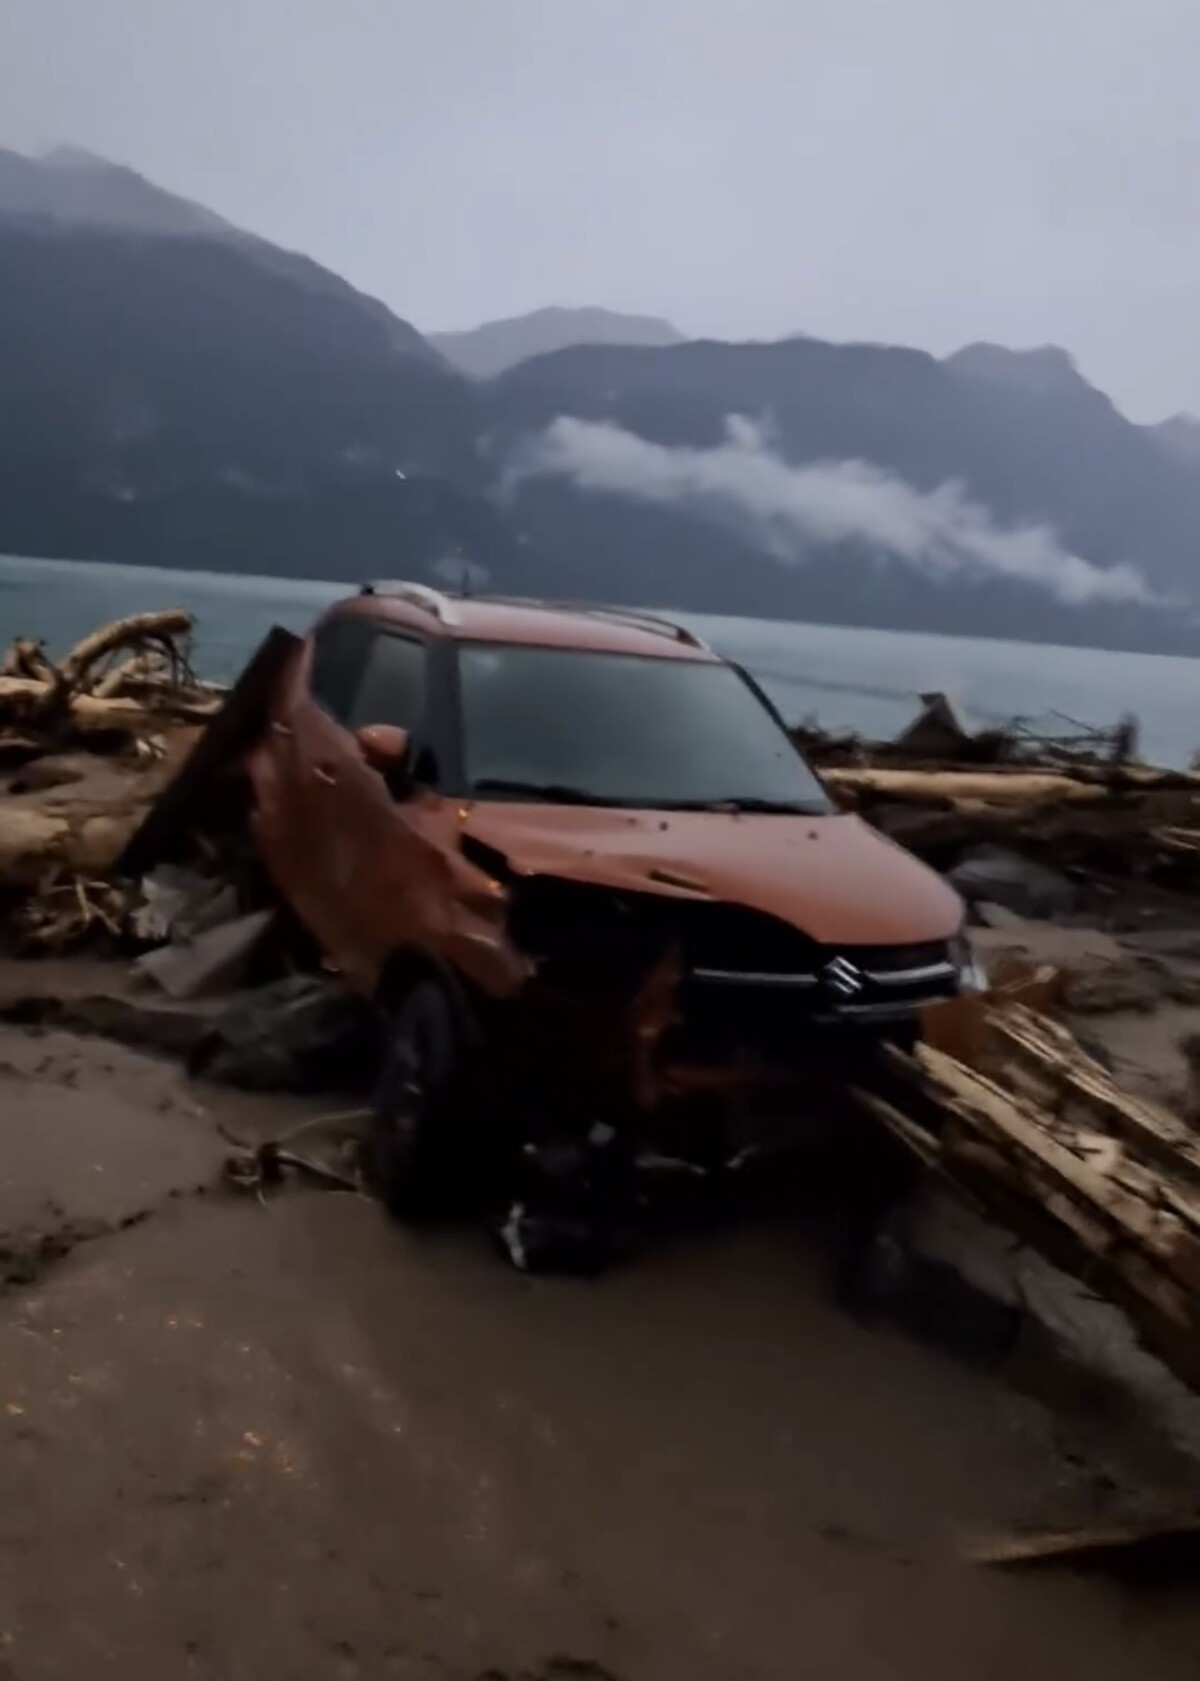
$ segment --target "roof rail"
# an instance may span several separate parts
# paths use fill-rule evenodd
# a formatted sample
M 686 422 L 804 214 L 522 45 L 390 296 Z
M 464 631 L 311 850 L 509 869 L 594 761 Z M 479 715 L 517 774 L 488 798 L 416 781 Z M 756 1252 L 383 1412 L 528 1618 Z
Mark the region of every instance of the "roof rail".
M 441 623 L 451 625 L 458 624 L 458 616 L 452 601 L 440 591 L 421 583 L 398 580 L 379 580 L 364 583 L 360 588 L 361 595 L 400 600 L 431 614 Z
M 713 652 L 706 642 L 686 627 L 662 615 L 618 608 L 588 606 L 576 609 L 590 615 L 639 628 L 668 637 L 680 643 L 708 653 Z
M 711 647 L 691 630 L 662 615 L 630 609 L 600 605 L 583 601 L 529 598 L 513 596 L 488 595 L 472 598 L 479 601 L 491 601 L 497 604 L 578 614 L 600 618 L 642 629 L 708 653 L 712 652 Z

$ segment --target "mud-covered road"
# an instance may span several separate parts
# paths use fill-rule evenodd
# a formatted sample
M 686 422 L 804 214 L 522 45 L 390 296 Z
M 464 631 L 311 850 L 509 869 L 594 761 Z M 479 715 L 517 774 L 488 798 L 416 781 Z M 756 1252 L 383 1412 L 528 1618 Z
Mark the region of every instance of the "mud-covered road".
M 521 1279 L 470 1231 L 413 1238 L 355 1196 L 288 1190 L 268 1206 L 210 1189 L 223 1150 L 212 1117 L 249 1124 L 248 1100 L 188 1089 L 174 1069 L 109 1045 L 0 1030 L 0 1221 L 9 1282 L 0 1299 L 0 1675 L 7 1681 L 206 1678 L 255 1681 L 408 1677 L 558 1681 L 952 1681 L 1175 1678 L 1200 1676 L 1200 1610 L 1193 1595 L 1144 1597 L 1073 1575 L 998 1576 L 958 1559 L 967 1532 L 1064 1512 L 1112 1480 L 1083 1434 L 1002 1384 L 885 1329 L 862 1329 L 829 1302 L 823 1222 L 791 1213 L 719 1234 L 677 1238 L 596 1284 Z M 285 1113 L 258 1102 L 252 1119 L 269 1128 Z

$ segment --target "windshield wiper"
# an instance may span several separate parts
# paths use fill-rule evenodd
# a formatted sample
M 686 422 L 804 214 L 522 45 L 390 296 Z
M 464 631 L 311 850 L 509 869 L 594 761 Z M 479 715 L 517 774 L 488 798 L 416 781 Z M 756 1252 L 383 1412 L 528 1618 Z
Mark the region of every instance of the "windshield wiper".
M 773 799 L 759 796 L 730 796 L 730 797 L 691 802 L 676 809 L 682 809 L 737 813 L 758 813 L 806 816 L 828 815 L 828 807 L 823 804 Z
M 473 791 L 478 794 L 497 793 L 529 798 L 552 803 L 598 806 L 619 806 L 621 802 L 572 785 L 500 778 L 482 778 L 473 783 Z
M 473 782 L 473 792 L 480 795 L 500 794 L 552 803 L 631 809 L 637 807 L 654 810 L 781 814 L 802 816 L 827 815 L 829 808 L 823 804 L 778 800 L 756 796 L 737 796 L 690 801 L 664 800 L 659 802 L 605 796 L 574 785 L 550 782 L 543 783 L 531 780 L 485 777 Z

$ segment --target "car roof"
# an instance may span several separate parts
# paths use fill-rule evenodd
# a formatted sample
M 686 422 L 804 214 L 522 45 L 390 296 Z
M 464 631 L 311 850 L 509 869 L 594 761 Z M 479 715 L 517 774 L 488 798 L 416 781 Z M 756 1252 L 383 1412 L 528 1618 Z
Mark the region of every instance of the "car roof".
M 335 605 L 330 612 L 339 616 L 346 613 L 456 641 L 507 643 L 719 663 L 718 658 L 695 634 L 667 619 L 633 609 L 554 603 L 481 596 L 473 597 L 451 596 L 416 584 L 380 584 L 364 586 L 363 593 Z

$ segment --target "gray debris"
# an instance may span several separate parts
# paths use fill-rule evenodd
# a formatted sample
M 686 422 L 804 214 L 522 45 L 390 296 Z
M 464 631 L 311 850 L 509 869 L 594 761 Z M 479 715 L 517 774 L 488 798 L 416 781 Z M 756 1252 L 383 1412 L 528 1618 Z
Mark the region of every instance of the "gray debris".
M 277 916 L 275 908 L 266 908 L 204 930 L 191 938 L 177 940 L 142 956 L 135 965 L 136 973 L 153 979 L 172 999 L 185 1000 L 228 991 L 245 980 L 258 950 Z
M 1003 905 L 995 904 L 988 901 L 979 901 L 974 907 L 979 922 L 985 927 L 994 931 L 1018 933 L 1025 928 L 1028 919 Z
M 921 694 L 922 709 L 918 715 L 896 738 L 896 746 L 904 748 L 914 755 L 931 759 L 954 758 L 972 742 L 973 735 L 953 701 L 944 693 L 935 691 Z
M 562 1138 L 524 1144 L 519 1157 L 515 1198 L 494 1227 L 497 1239 L 514 1267 L 521 1272 L 595 1276 L 614 1258 L 633 1210 L 635 1191 L 632 1168 L 624 1140 L 606 1123 L 595 1123 L 581 1139 Z
M 1064 875 L 1048 866 L 1003 847 L 985 846 L 971 850 L 947 875 L 951 884 L 970 904 L 989 903 L 1030 918 L 1049 918 L 1069 915 L 1076 909 L 1077 895 L 1075 887 Z
M 133 916 L 133 932 L 145 944 L 158 944 L 174 938 L 184 938 L 236 917 L 239 907 L 236 891 L 232 884 L 179 865 L 163 864 L 144 877 L 141 883 L 142 902 Z
M 895 1209 L 875 1239 L 863 1282 L 868 1315 L 886 1317 L 917 1335 L 970 1360 L 1000 1367 L 1024 1345 L 1061 1375 L 1083 1372 L 1114 1383 L 1190 1457 L 1200 1457 L 1200 1400 L 1143 1348 L 1127 1316 L 968 1205 L 958 1194 L 934 1182 L 923 1181 L 909 1200 Z

